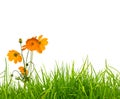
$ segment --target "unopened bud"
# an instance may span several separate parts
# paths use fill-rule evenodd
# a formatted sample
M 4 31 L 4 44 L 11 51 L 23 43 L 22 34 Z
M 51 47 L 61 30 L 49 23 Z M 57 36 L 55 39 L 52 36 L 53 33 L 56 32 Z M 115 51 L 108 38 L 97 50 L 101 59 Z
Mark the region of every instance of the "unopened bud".
M 18 80 L 20 80 L 20 77 L 16 77 L 15 79 Z
M 22 43 L 22 39 L 20 37 L 19 39 L 19 43 Z
M 11 77 L 13 77 L 13 74 L 11 74 Z
M 26 66 L 28 66 L 28 63 L 26 63 Z

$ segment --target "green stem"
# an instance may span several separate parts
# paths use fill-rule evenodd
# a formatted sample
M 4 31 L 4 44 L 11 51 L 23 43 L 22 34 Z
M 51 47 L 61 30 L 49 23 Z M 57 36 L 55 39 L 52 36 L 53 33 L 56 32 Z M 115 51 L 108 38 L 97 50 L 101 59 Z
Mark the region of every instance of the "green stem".
M 29 53 L 29 49 L 26 56 L 26 64 L 28 59 Z
M 23 55 L 22 46 L 20 42 L 21 54 L 24 66 L 25 69 L 26 67 L 26 63 Z
M 30 67 L 32 67 L 32 62 L 33 64 L 32 60 L 33 62 L 33 51 L 31 51 L 30 56 Z

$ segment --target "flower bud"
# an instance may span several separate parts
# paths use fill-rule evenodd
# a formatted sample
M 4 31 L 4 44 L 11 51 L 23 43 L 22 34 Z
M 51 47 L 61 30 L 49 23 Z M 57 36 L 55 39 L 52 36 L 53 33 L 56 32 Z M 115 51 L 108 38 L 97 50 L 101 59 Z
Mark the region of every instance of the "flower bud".
M 19 43 L 21 44 L 22 43 L 22 39 L 20 37 L 19 39 Z
M 20 77 L 16 77 L 15 79 L 18 80 L 20 80 Z
M 13 77 L 13 74 L 9 75 L 12 77 Z
M 28 63 L 26 63 L 26 66 L 28 66 Z

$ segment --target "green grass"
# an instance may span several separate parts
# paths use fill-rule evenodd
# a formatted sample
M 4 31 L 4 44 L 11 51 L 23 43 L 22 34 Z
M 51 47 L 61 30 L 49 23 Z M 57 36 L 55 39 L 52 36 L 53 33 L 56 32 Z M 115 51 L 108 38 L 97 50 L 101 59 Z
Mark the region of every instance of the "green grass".
M 79 70 L 75 70 L 74 61 L 71 65 L 65 64 L 60 64 L 62 65 L 56 64 L 54 71 L 49 72 L 49 73 L 43 68 L 36 72 L 34 72 L 35 75 L 31 77 L 31 79 L 30 81 L 26 83 L 26 88 L 23 87 L 19 81 L 14 82 L 10 77 L 8 72 L 7 65 L 4 73 L 4 75 L 5 73 L 3 82 L 0 86 L 0 99 L 120 99 L 120 72 L 115 69 L 107 64 L 107 62 L 106 61 L 105 68 L 99 72 L 95 72 L 95 71 L 91 63 L 86 59 L 83 64 L 84 65 L 80 66 Z

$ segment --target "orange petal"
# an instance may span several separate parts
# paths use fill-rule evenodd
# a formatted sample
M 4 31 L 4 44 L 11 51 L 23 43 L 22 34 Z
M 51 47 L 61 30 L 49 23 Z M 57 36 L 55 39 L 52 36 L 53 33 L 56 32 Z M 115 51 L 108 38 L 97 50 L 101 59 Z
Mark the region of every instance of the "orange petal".
M 44 35 L 40 35 L 38 38 L 39 42 L 43 36 Z

